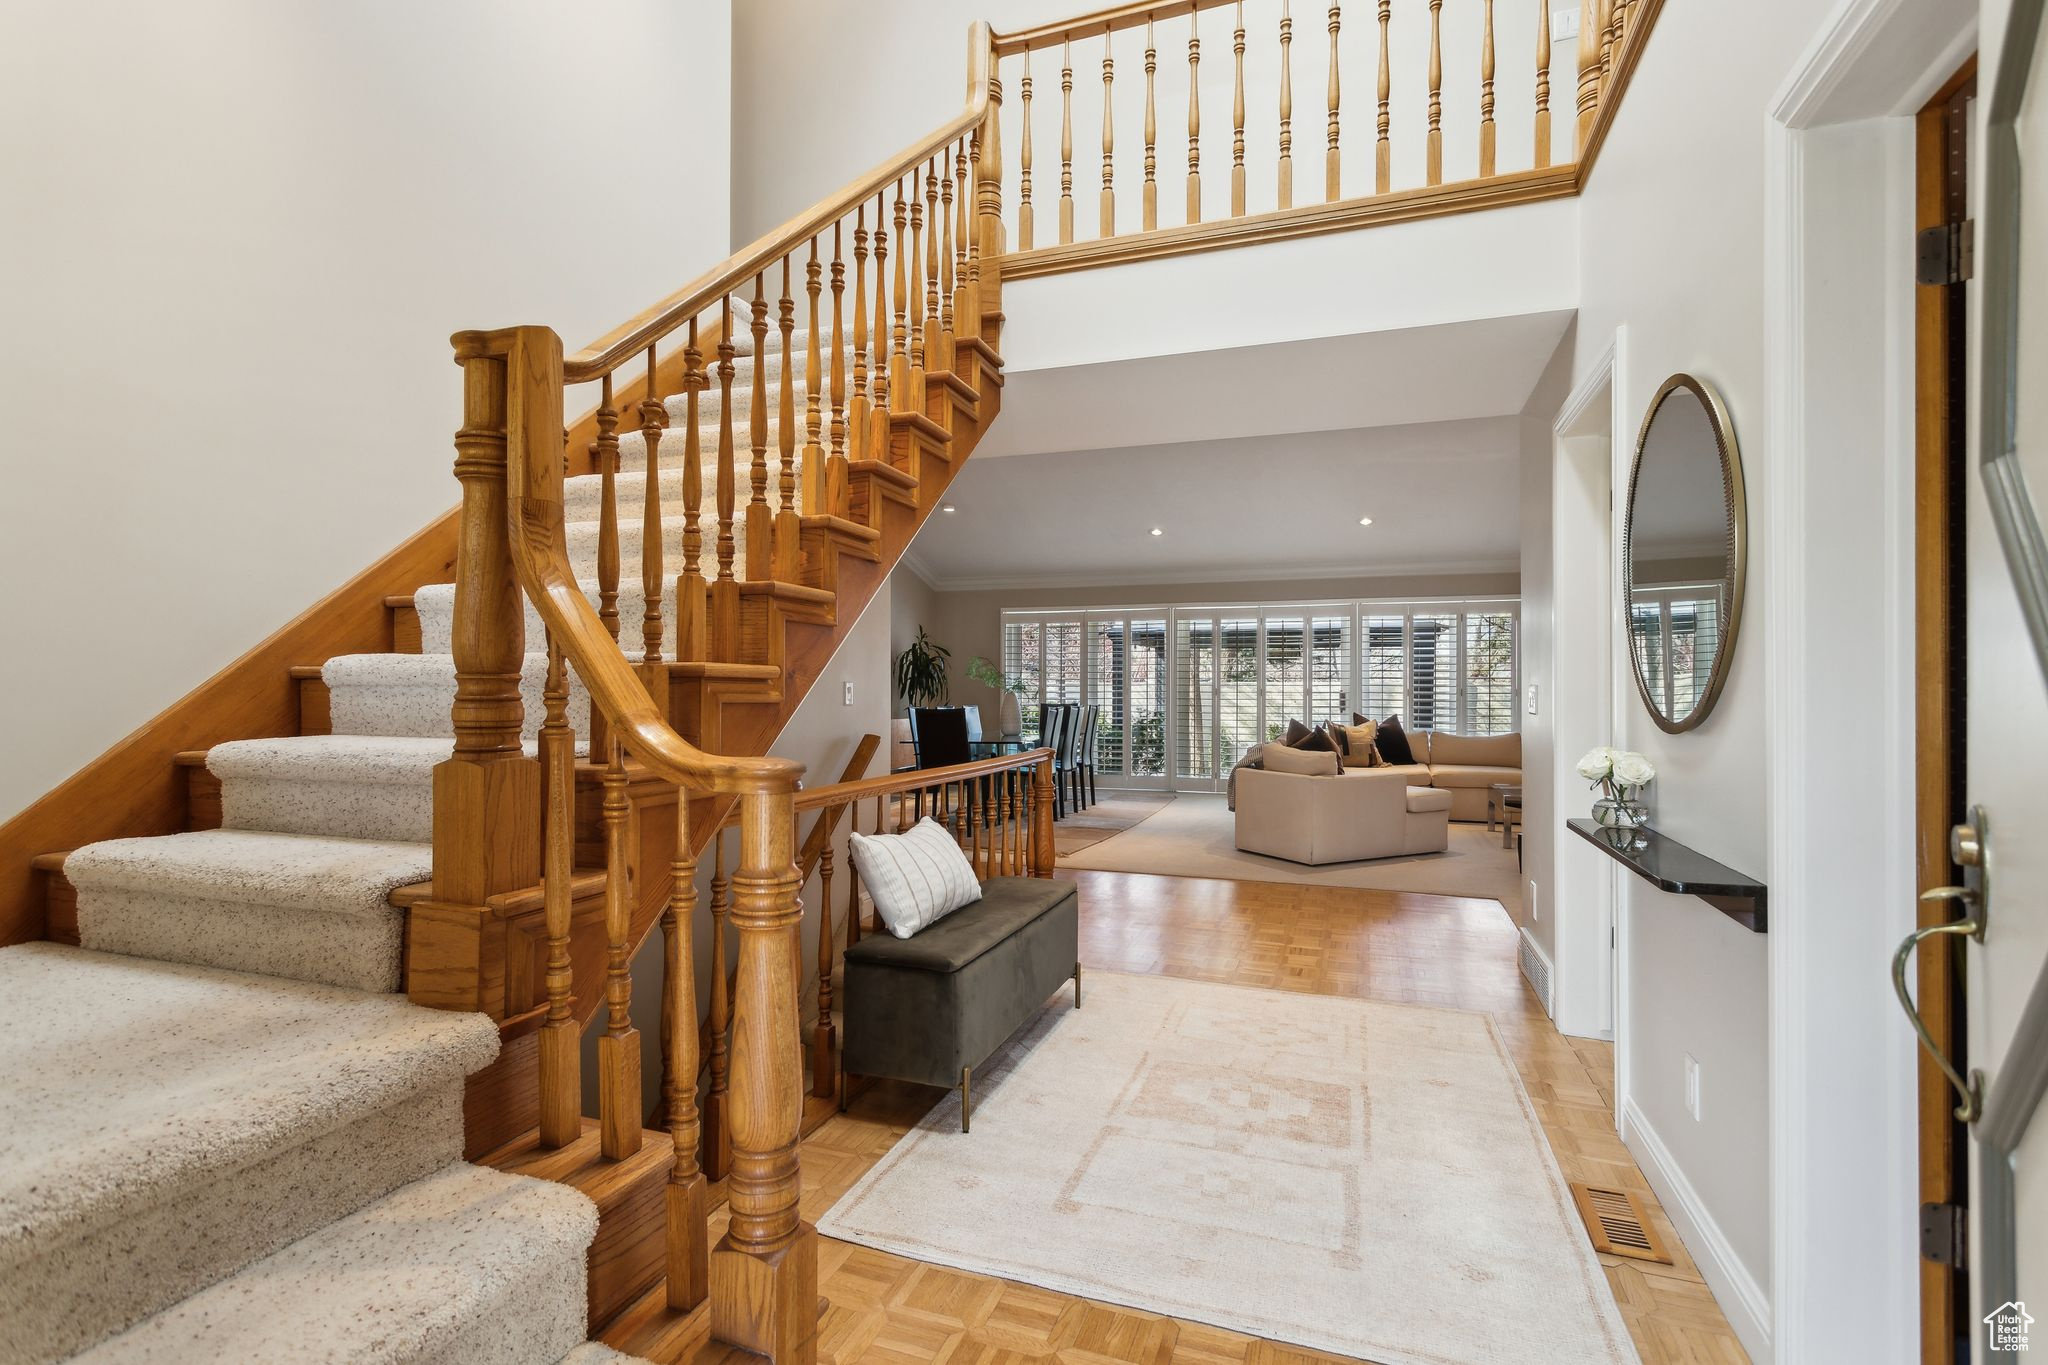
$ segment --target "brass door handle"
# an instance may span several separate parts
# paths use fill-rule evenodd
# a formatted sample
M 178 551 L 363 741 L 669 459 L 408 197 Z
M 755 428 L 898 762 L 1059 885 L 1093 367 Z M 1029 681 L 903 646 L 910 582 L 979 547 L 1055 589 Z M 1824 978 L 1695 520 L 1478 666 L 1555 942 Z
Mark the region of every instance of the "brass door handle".
M 1905 938 L 1895 954 L 1892 966 L 1893 985 L 1898 999 L 1922 1045 L 1962 1099 L 1954 1114 L 1964 1124 L 1974 1123 L 1982 1112 L 1983 1072 L 1974 1070 L 1966 1080 L 1932 1037 L 1907 986 L 1906 972 L 1922 942 L 1939 935 L 1964 935 L 1975 937 L 1981 935 L 1982 921 L 1973 913 L 1970 917 L 1914 931 Z M 1921 902 L 1959 901 L 1975 911 L 1979 898 L 1977 890 L 1968 887 L 1948 886 L 1931 889 L 1920 897 Z

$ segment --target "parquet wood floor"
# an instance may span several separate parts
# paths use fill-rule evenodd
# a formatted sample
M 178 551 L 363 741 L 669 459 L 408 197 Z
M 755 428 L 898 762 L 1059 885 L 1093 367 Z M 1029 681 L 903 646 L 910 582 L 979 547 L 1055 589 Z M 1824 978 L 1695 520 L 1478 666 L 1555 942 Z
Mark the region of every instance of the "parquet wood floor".
M 1200 880 L 1087 871 L 1059 874 L 1081 883 L 1083 967 L 1485 1011 L 1493 1014 L 1567 1179 L 1624 1187 L 1641 1195 L 1678 1264 L 1667 1266 L 1600 1258 L 1644 1365 L 1746 1365 L 1747 1357 L 1614 1127 L 1612 1046 L 1558 1034 L 1519 975 L 1515 928 L 1495 902 L 1351 889 Z M 1313 1365 L 1333 1357 L 1200 1324 L 1087 1301 L 1022 1284 L 955 1271 L 827 1239 L 821 1243 L 821 1363 L 853 1365 Z M 850 1113 L 823 1124 L 803 1143 L 804 1218 L 816 1219 L 937 1102 L 940 1091 L 882 1082 L 858 1096 Z M 613 1325 L 605 1341 L 659 1359 L 718 1365 L 747 1356 L 705 1342 L 701 1311 L 684 1320 L 661 1311 L 657 1296 Z

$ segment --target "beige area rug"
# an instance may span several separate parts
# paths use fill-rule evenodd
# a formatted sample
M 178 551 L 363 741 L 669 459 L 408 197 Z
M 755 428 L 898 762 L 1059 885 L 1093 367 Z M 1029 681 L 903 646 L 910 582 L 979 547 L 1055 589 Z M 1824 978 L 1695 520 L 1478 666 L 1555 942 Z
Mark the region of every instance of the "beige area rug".
M 824 1234 L 900 1255 L 1391 1365 L 1598 1365 L 1638 1359 L 1512 1062 L 1486 1014 L 1093 971 L 1083 975 L 1085 1008 L 1073 1010 L 1064 991 L 978 1084 L 972 1134 L 960 1134 L 957 1092 L 943 1101 L 817 1223 Z
M 1071 811 L 1054 825 L 1056 856 L 1062 858 L 1107 839 L 1153 816 L 1175 799 L 1170 793 L 1120 793 L 1105 795 L 1083 810 Z
M 1513 848 L 1502 848 L 1499 830 L 1489 832 L 1484 824 L 1452 823 L 1447 852 L 1320 866 L 1312 866 L 1237 850 L 1233 817 L 1221 795 L 1181 795 L 1132 828 L 1058 859 L 1063 868 L 1376 889 L 1497 900 L 1511 912 L 1519 911 L 1521 878 Z

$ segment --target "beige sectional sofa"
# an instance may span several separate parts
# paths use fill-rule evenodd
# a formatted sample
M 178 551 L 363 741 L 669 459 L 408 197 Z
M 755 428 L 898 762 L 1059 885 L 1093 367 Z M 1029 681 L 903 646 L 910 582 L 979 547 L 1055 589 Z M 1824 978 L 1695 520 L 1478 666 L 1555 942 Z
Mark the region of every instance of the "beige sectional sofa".
M 1415 731 L 1408 736 L 1416 764 L 1372 768 L 1348 767 L 1338 776 L 1242 767 L 1231 774 L 1237 848 L 1304 863 L 1321 864 L 1444 851 L 1447 847 L 1449 821 L 1484 821 L 1489 790 L 1496 783 L 1521 783 L 1521 735 L 1478 737 Z
M 1248 768 L 1239 773 L 1235 840 L 1237 848 L 1308 864 L 1321 864 L 1443 851 L 1447 846 L 1451 793 L 1414 785 L 1397 769 L 1354 770 L 1342 776 L 1320 776 Z
M 1451 791 L 1450 820 L 1480 822 L 1487 818 L 1488 789 L 1501 782 L 1518 785 L 1522 782 L 1521 734 L 1516 733 L 1480 737 L 1421 731 L 1407 734 L 1417 763 L 1390 769 L 1405 774 L 1410 784 Z M 1347 769 L 1347 777 L 1354 771 L 1387 771 Z

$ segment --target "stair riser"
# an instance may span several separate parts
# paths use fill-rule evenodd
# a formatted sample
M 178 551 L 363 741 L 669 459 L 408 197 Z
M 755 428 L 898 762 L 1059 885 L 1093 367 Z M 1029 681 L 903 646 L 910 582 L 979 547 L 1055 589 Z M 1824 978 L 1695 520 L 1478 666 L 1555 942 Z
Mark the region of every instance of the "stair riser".
M 233 901 L 167 895 L 160 892 L 93 890 L 79 898 L 80 943 L 90 949 L 385 993 L 399 990 L 404 917 L 396 908 L 379 917 L 360 917 Z
M 457 1158 L 462 1132 L 460 1093 L 451 1085 L 272 1155 L 252 1166 L 221 1172 L 210 1183 L 165 1206 L 142 1208 L 115 1224 L 56 1246 L 36 1247 L 21 1263 L 0 1262 L 0 1282 L 8 1285 L 9 1329 L 0 1335 L 0 1365 L 62 1360 Z
M 222 828 L 398 842 L 428 843 L 432 841 L 432 772 L 424 771 L 415 780 L 387 782 L 308 781 L 301 777 L 283 778 L 235 777 L 222 781 Z
M 452 737 L 452 709 L 457 685 L 451 659 L 445 677 L 385 685 L 354 682 L 329 685 L 329 734 L 408 737 Z M 545 718 L 546 656 L 528 654 L 520 688 L 525 717 L 523 733 L 528 740 L 536 737 Z M 568 671 L 567 721 L 577 734 L 588 733 L 590 697 L 571 667 Z

